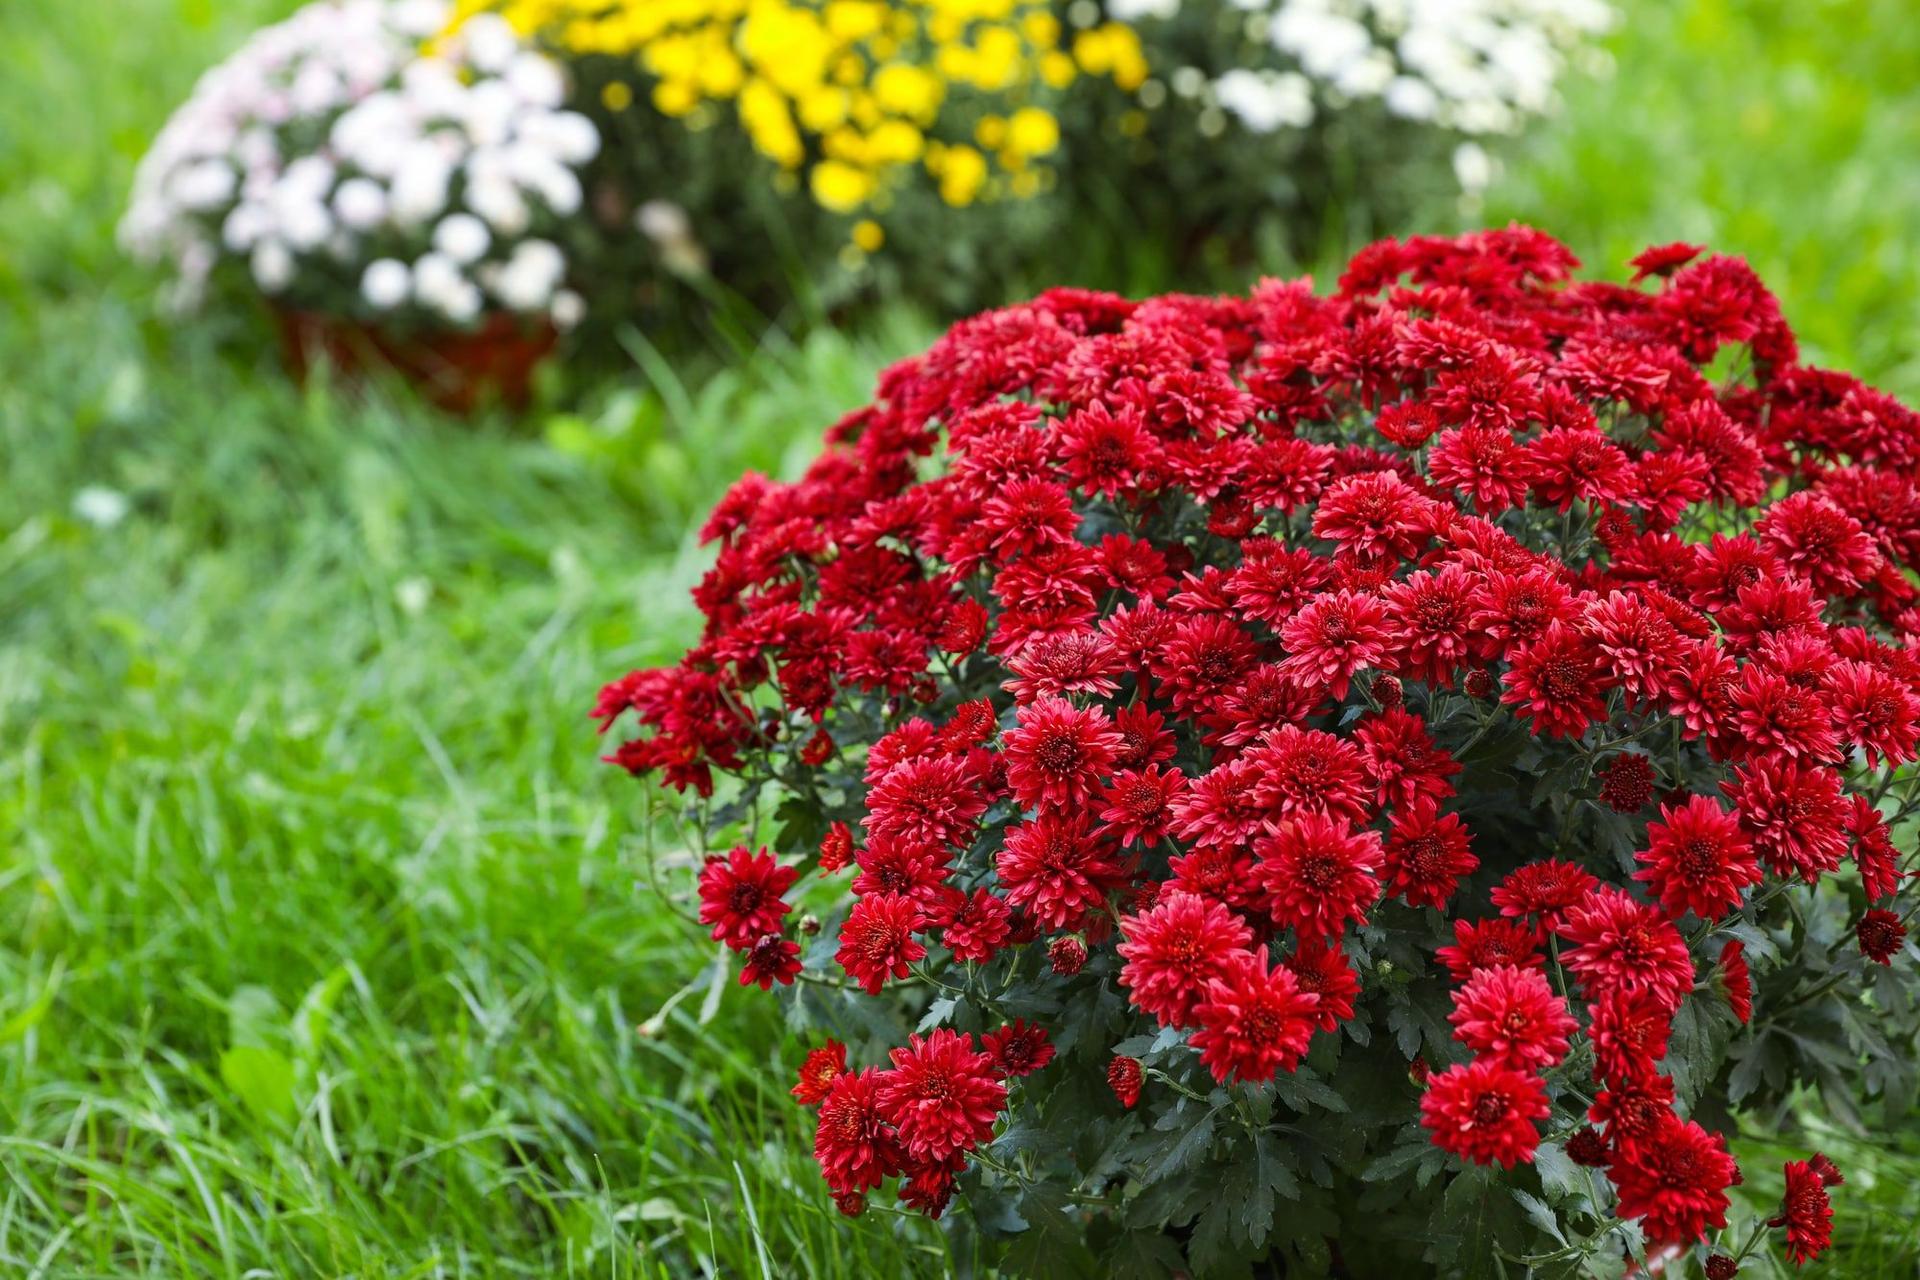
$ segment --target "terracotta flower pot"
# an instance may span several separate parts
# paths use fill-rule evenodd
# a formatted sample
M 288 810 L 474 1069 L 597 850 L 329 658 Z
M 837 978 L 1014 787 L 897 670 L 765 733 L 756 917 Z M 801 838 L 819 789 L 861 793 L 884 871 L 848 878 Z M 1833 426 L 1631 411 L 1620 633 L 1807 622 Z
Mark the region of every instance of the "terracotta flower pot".
M 461 415 L 492 399 L 510 408 L 522 408 L 529 402 L 533 370 L 553 352 L 558 334 L 549 321 L 529 321 L 503 312 L 487 316 L 477 329 L 397 336 L 369 324 L 318 312 L 276 307 L 275 313 L 285 365 L 296 381 L 303 384 L 316 364 L 323 361 L 350 379 L 384 366 L 398 372 L 434 404 Z

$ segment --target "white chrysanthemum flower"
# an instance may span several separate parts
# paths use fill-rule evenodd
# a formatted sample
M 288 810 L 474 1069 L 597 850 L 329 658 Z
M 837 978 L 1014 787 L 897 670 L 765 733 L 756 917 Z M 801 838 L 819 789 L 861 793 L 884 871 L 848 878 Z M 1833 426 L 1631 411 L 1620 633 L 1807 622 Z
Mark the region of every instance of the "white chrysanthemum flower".
M 486 254 L 491 245 L 492 238 L 486 224 L 472 214 L 460 212 L 449 215 L 436 226 L 433 236 L 433 245 L 436 250 L 462 265 L 469 265 L 476 262 Z
M 550 308 L 553 321 L 556 327 L 563 331 L 568 331 L 576 327 L 585 317 L 586 309 L 584 299 L 576 292 L 564 289 L 555 293 Z
M 1249 129 L 1257 133 L 1268 133 L 1284 128 L 1301 128 L 1313 121 L 1314 110 L 1310 81 L 1297 73 L 1257 72 L 1237 67 L 1215 81 L 1214 89 L 1220 106 L 1236 117 Z
M 483 13 L 472 18 L 462 27 L 460 35 L 466 51 L 467 60 L 478 70 L 490 74 L 504 73 L 520 50 L 520 42 L 510 23 L 497 14 Z
M 274 219 L 265 206 L 254 201 L 235 205 L 224 221 L 222 227 L 222 242 L 230 252 L 247 253 L 274 228 Z
M 283 292 L 293 281 L 296 265 L 293 255 L 285 245 L 275 240 L 264 240 L 257 244 L 251 255 L 250 266 L 253 278 L 262 290 L 270 295 Z
M 238 177 L 230 165 L 219 159 L 206 159 L 189 165 L 176 173 L 169 189 L 169 195 L 183 209 L 198 211 L 212 210 L 229 202 L 238 186 Z
M 342 182 L 334 192 L 332 202 L 334 213 L 345 227 L 359 233 L 369 232 L 385 221 L 388 211 L 388 191 L 377 182 L 365 177 L 355 177 Z
M 531 224 L 531 212 L 518 187 L 498 168 L 476 171 L 470 170 L 465 191 L 465 202 L 477 215 L 486 221 L 501 238 L 510 239 L 524 234 Z
M 565 100 L 565 80 L 560 68 L 550 59 L 532 52 L 524 52 L 516 55 L 507 67 L 503 78 L 506 85 L 523 104 L 550 110 L 557 110 Z
M 407 266 L 398 260 L 388 258 L 376 260 L 369 264 L 362 276 L 360 286 L 361 294 L 372 307 L 383 312 L 392 310 L 406 301 L 413 287 L 413 277 Z

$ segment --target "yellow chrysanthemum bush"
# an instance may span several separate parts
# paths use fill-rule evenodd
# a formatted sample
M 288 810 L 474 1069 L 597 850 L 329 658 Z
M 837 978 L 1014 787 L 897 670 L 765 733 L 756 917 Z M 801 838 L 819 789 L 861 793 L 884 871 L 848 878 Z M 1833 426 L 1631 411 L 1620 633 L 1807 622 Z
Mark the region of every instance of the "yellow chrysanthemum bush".
M 985 300 L 1015 269 L 1027 268 L 1065 216 L 1056 195 L 1064 143 L 1058 110 L 1075 83 L 1093 77 L 1131 93 L 1150 73 L 1133 28 L 1115 21 L 1075 30 L 1048 0 L 462 0 L 460 18 L 491 11 L 576 65 L 589 108 L 612 141 L 603 160 L 596 211 L 605 219 L 636 218 L 640 249 L 669 274 L 718 282 L 737 294 L 783 296 L 798 283 L 830 305 L 853 289 L 878 283 L 908 289 L 924 301 L 967 307 Z

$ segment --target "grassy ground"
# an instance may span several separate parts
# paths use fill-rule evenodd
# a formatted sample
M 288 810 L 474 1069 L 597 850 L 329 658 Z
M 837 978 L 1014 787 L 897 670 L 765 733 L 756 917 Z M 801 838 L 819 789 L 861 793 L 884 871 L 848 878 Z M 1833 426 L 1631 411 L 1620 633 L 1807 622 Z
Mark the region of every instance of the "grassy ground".
M 784 1086 L 794 1051 L 758 993 L 706 982 L 711 955 L 640 889 L 644 794 L 597 763 L 583 710 L 602 677 L 671 656 L 692 632 L 687 521 L 740 467 L 792 468 L 816 428 L 861 398 L 878 363 L 925 340 L 920 322 L 887 317 L 857 341 L 823 334 L 720 371 L 604 398 L 584 417 L 461 426 L 384 395 L 366 401 L 288 389 L 261 349 L 153 325 L 143 278 L 119 265 L 108 236 L 133 154 L 187 79 L 273 0 L 0 0 L 0 592 L 0 911 L 13 926 L 0 935 L 0 1273 L 45 1276 L 936 1275 L 954 1266 L 937 1231 L 881 1212 L 847 1225 L 820 1195 Z M 1823 352 L 1914 393 L 1915 272 L 1914 112 L 1896 109 L 1914 33 L 1858 40 L 1880 8 L 1709 4 L 1647 9 L 1620 41 L 1613 85 L 1587 89 L 1489 201 L 1488 214 L 1553 222 L 1598 263 L 1681 234 L 1752 253 Z M 1849 1253 L 1827 1275 L 1912 1274 L 1919 1158 L 1824 1134 L 1855 1174 L 1840 1201 Z M 126 497 L 124 517 L 100 522 L 89 488 Z

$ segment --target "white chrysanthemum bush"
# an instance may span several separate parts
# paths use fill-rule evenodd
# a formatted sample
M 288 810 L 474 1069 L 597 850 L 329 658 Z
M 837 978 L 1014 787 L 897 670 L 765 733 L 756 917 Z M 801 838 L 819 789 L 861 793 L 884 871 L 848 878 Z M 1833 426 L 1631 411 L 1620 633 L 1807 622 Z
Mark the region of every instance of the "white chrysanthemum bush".
M 323 0 L 256 34 L 234 55 L 208 72 L 159 134 L 140 166 L 120 235 L 131 253 L 171 268 L 173 303 L 196 307 L 214 290 L 257 291 L 283 309 L 428 330 L 473 327 L 490 316 L 509 314 L 568 327 L 582 311 L 562 246 L 584 202 L 582 169 L 600 150 L 599 132 L 585 116 L 567 108 L 568 80 L 562 64 L 527 47 L 504 21 L 478 21 L 440 39 L 452 9 L 440 0 Z
M 1152 74 L 1120 102 L 1110 100 L 1067 126 L 1083 191 L 1105 188 L 1121 192 L 1134 216 L 1159 227 L 1193 258 L 1225 249 L 1235 260 L 1271 260 L 1275 248 L 1313 252 L 1331 229 L 1352 238 L 1395 230 L 1413 213 L 1481 192 L 1498 172 L 1503 143 L 1558 107 L 1557 88 L 1568 75 L 1604 73 L 1609 64 L 1600 40 L 1617 18 L 1605 0 L 1104 0 L 1068 4 L 1070 22 L 1126 24 L 1135 31 Z

